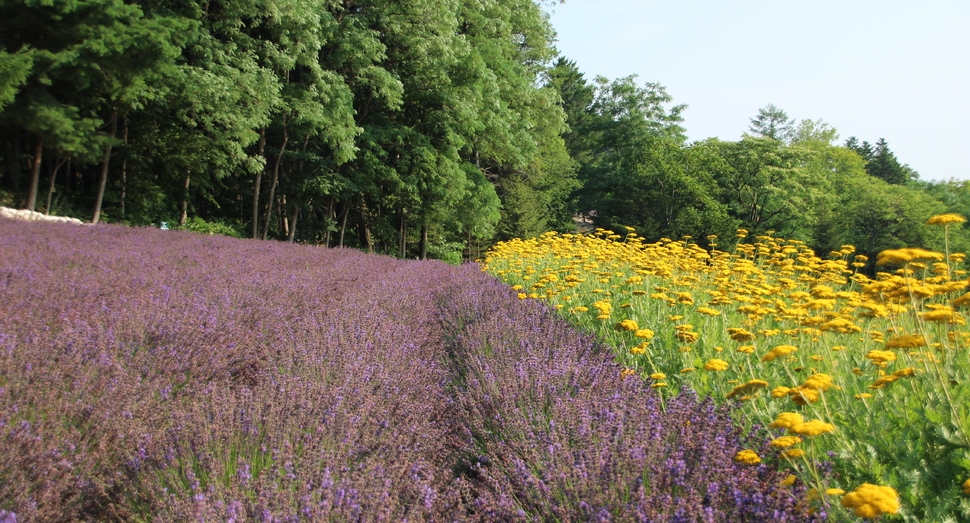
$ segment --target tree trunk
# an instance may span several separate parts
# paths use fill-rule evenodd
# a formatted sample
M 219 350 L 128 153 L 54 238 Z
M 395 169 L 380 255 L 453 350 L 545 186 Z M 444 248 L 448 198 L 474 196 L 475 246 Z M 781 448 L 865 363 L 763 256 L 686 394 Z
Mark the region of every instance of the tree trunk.
M 399 213 L 400 217 L 399 240 L 399 258 L 406 258 L 407 236 L 407 219 L 402 209 Z
M 331 195 L 329 198 L 329 203 L 327 213 L 328 222 L 330 218 L 336 218 L 334 211 L 335 201 L 335 197 Z M 330 247 L 332 232 L 328 225 L 324 237 L 326 247 Z
M 127 117 L 125 117 L 123 121 L 123 134 L 122 138 L 125 149 L 125 153 L 123 156 L 121 170 L 121 179 L 122 183 L 121 187 L 120 204 L 121 208 L 120 213 L 121 218 L 124 219 L 126 211 L 125 205 L 126 201 L 127 177 L 127 161 L 128 153 L 127 149 L 128 141 L 128 126 Z
M 290 224 L 289 232 L 287 242 L 292 243 L 294 242 L 297 220 L 299 213 L 299 207 L 295 207 Z
M 69 160 L 69 158 L 60 158 L 56 164 L 50 175 L 50 181 L 48 190 L 47 194 L 46 205 L 44 214 L 49 216 L 52 202 L 52 196 L 54 191 L 56 175 L 61 166 Z
M 285 194 L 282 194 L 280 202 L 280 212 L 282 220 L 284 234 L 289 237 L 290 228 L 289 225 L 289 219 L 285 213 L 287 203 Z
M 283 140 L 278 154 L 274 164 L 272 181 L 268 201 L 268 208 L 266 214 L 266 221 L 264 227 L 262 239 L 267 240 L 274 204 L 275 193 L 278 183 L 279 171 L 281 162 L 288 140 L 288 134 L 287 129 L 288 119 L 284 119 L 283 126 Z
M 426 222 L 422 224 L 421 230 L 420 251 L 420 260 L 427 260 L 428 233 L 429 227 Z
M 366 204 L 362 196 L 360 202 L 360 214 L 361 234 L 363 237 L 364 243 L 367 247 L 368 254 L 373 252 L 373 243 L 371 233 L 368 224 L 368 212 Z
M 27 209 L 33 213 L 35 210 L 39 183 L 40 167 L 42 159 L 43 146 L 44 138 L 38 136 L 34 149 L 31 175 L 27 205 Z
M 259 197 L 262 173 L 265 171 L 265 161 L 264 163 L 264 167 L 256 173 L 252 206 L 252 239 L 258 239 L 259 223 Z M 260 138 L 258 148 L 258 156 L 264 156 L 265 144 L 265 138 L 266 130 L 264 127 L 260 132 Z
M 109 163 L 113 142 L 117 129 L 117 111 L 112 113 L 111 122 L 111 126 L 110 139 L 106 148 L 103 158 L 99 182 L 98 190 L 96 198 L 92 224 L 97 224 L 100 218 L 102 203 L 106 185 Z
M 187 210 L 189 197 L 190 177 L 191 171 L 187 169 L 185 173 L 184 191 L 181 203 L 181 209 L 179 225 L 180 227 L 185 226 L 187 219 Z
M 339 246 L 343 247 L 346 228 L 347 217 L 349 213 L 351 203 L 347 202 L 342 212 L 340 229 L 339 242 Z

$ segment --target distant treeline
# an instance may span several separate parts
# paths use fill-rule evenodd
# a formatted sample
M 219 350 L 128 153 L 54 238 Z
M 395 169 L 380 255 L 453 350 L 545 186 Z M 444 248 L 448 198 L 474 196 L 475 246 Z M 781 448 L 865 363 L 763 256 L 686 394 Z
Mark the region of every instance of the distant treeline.
M 556 55 L 553 29 L 539 2 L 531 0 L 396 0 L 351 2 L 327 0 L 96 0 L 84 1 L 4 2 L 0 7 L 0 138 L 3 171 L 0 204 L 59 214 L 138 225 L 161 224 L 242 236 L 357 247 L 403 257 L 474 258 L 495 240 L 574 229 L 576 215 L 608 228 L 632 226 L 647 238 L 733 236 L 735 229 L 774 230 L 779 236 L 800 239 L 822 251 L 850 242 L 866 253 L 906 245 L 932 246 L 942 238 L 921 225 L 932 214 L 970 211 L 970 190 L 962 183 L 927 184 L 895 158 L 884 139 L 874 145 L 851 138 L 838 146 L 836 131 L 820 120 L 794 121 L 770 104 L 758 112 L 743 140 L 688 143 L 681 125 L 684 106 L 674 106 L 662 85 L 637 83 L 635 78 L 586 80 L 573 62 Z

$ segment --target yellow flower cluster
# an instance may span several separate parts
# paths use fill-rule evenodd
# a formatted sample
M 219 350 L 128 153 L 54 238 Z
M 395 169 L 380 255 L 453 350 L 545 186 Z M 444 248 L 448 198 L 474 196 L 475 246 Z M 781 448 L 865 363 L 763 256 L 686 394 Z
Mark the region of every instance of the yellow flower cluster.
M 776 418 L 769 426 L 769 428 L 776 428 L 787 429 L 789 433 L 801 436 L 815 436 L 834 431 L 835 429 L 834 425 L 817 420 L 813 420 L 806 422 L 799 413 L 783 412 L 778 414 Z
M 928 225 L 941 225 L 946 226 L 950 225 L 954 223 L 959 223 L 966 222 L 966 219 L 959 215 L 955 214 L 945 214 L 941 215 L 938 215 L 931 218 L 925 223 Z
M 956 360 L 970 345 L 963 307 L 970 307 L 970 281 L 960 265 L 967 257 L 920 249 L 892 249 L 877 255 L 877 273 L 870 277 L 859 271 L 870 260 L 846 245 L 826 256 L 818 256 L 802 242 L 771 237 L 771 232 L 748 239 L 749 231 L 739 231 L 737 237 L 752 243 L 739 243 L 729 252 L 706 248 L 684 240 L 661 239 L 651 244 L 630 229 L 624 236 L 599 229 L 588 235 L 548 233 L 533 239 L 499 243 L 485 258 L 482 268 L 517 288 L 524 298 L 536 296 L 585 329 L 595 331 L 617 350 L 618 363 L 653 379 L 646 382 L 664 394 L 676 394 L 683 384 L 715 397 L 741 401 L 746 417 L 776 418 L 769 426 L 788 430 L 773 445 L 784 459 L 824 450 L 838 450 L 837 441 L 866 431 L 842 430 L 826 438 L 815 438 L 803 451 L 792 441 L 834 432 L 837 427 L 817 419 L 806 421 L 796 412 L 783 412 L 788 399 L 816 417 L 834 420 L 841 426 L 869 423 L 866 409 L 894 408 L 900 395 L 914 395 L 940 381 L 944 384 L 956 380 L 935 367 Z M 964 221 L 960 216 L 942 215 L 927 222 L 944 227 Z M 752 450 L 735 457 L 745 463 L 761 462 Z M 818 491 L 833 495 L 834 490 L 815 485 Z
M 829 374 L 819 373 L 811 376 L 803 382 L 800 386 L 791 388 L 782 386 L 773 389 L 771 393 L 772 397 L 778 398 L 787 396 L 791 396 L 792 401 L 799 405 L 804 405 L 808 403 L 814 403 L 820 399 L 820 393 L 827 391 L 832 388 L 841 389 L 832 382 L 832 378 Z
M 788 427 L 788 432 L 795 434 L 807 436 L 815 436 L 831 432 L 835 430 L 834 425 L 816 419 L 806 422 L 798 423 Z
M 728 362 L 720 359 L 711 359 L 704 364 L 703 369 L 709 371 L 721 371 L 726 370 L 729 366 Z
M 625 319 L 616 324 L 615 328 L 619 331 L 635 331 L 639 330 L 637 323 L 633 320 Z
M 761 458 L 753 451 L 749 449 L 746 449 L 739 452 L 735 455 L 734 460 L 742 463 L 749 464 L 757 464 L 761 462 Z
M 900 505 L 897 492 L 893 488 L 886 486 L 880 486 L 868 483 L 864 483 L 852 492 L 845 495 L 841 501 L 841 506 L 853 509 L 854 514 L 859 517 L 869 519 L 877 518 L 884 514 L 894 514 L 898 512 Z
M 779 345 L 774 348 L 769 352 L 762 357 L 761 360 L 763 362 L 769 362 L 774 360 L 780 356 L 785 355 L 798 350 L 796 347 L 789 345 Z

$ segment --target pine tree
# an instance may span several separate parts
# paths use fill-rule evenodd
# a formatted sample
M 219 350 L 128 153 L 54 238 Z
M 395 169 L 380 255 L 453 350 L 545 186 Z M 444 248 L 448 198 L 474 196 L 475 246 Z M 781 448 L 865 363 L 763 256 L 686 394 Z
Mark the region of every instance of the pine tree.
M 794 132 L 794 119 L 789 120 L 788 116 L 784 111 L 772 104 L 769 104 L 760 109 L 758 115 L 750 120 L 749 130 L 756 136 L 764 137 L 781 141 L 787 141 L 791 139 Z
M 905 167 L 901 165 L 895 156 L 888 147 L 888 144 L 884 138 L 880 138 L 875 147 L 872 157 L 866 166 L 867 172 L 872 176 L 882 179 L 891 184 L 896 185 L 903 185 L 909 180 L 909 176 Z

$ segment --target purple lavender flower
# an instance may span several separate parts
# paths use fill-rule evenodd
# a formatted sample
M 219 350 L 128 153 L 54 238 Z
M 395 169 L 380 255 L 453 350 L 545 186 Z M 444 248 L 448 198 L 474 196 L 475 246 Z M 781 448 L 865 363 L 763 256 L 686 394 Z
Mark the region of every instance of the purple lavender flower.
M 0 220 L 0 273 L 9 275 L 0 291 L 0 373 L 5 380 L 0 399 L 0 476 L 17 479 L 0 483 L 1 521 L 146 519 L 176 521 L 525 521 L 817 521 L 797 509 L 798 489 L 778 490 L 779 473 L 766 466 L 744 467 L 731 460 L 741 443 L 727 410 L 685 393 L 662 407 L 655 393 L 636 380 L 622 380 L 609 352 L 538 304 L 522 301 L 476 266 L 396 260 L 357 252 L 110 226 L 92 227 Z

